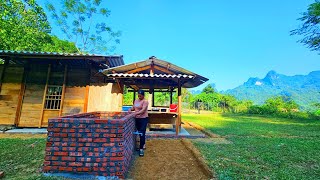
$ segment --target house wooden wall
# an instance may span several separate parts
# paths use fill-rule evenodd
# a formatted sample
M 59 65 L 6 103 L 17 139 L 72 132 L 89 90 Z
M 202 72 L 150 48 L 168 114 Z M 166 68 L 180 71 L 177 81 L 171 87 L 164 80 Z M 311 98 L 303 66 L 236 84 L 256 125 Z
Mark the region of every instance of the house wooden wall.
M 122 101 L 123 95 L 120 90 L 118 85 L 115 83 L 111 83 L 107 84 L 97 84 L 91 85 L 89 90 L 88 107 L 88 112 L 101 111 L 121 111 L 122 109 Z
M 46 64 L 29 64 L 28 68 L 13 66 L 8 66 L 3 73 L 2 73 L 4 65 L 0 65 L 0 75 L 0 80 L 2 79 L 0 87 L 0 124 L 11 125 L 15 125 L 19 127 L 47 127 L 49 118 L 86 112 L 99 111 L 121 111 L 122 105 L 122 94 L 118 85 L 110 83 L 90 83 L 90 76 L 91 74 L 90 69 L 75 67 L 67 67 L 67 73 L 64 72 L 64 65 L 57 66 Z M 53 85 L 63 85 L 64 77 L 66 74 L 64 96 L 61 110 L 48 110 L 44 109 L 44 103 L 46 84 Z M 19 101 L 21 102 L 20 107 L 19 106 Z
M 37 127 L 39 123 L 41 114 L 42 112 L 43 101 L 42 100 L 45 88 L 46 82 L 47 77 L 48 65 L 30 65 L 30 68 L 26 74 L 25 89 L 24 94 L 23 92 L 23 97 L 21 109 L 20 118 L 17 123 L 19 127 Z
M 1 81 L 0 102 L 0 124 L 11 125 L 15 123 L 16 112 L 17 108 L 19 93 L 20 93 L 21 85 L 24 69 L 23 67 L 9 66 L 4 69 L 4 65 L 1 65 L 1 71 L 4 71 L 0 73 L 4 75 L 1 77 Z

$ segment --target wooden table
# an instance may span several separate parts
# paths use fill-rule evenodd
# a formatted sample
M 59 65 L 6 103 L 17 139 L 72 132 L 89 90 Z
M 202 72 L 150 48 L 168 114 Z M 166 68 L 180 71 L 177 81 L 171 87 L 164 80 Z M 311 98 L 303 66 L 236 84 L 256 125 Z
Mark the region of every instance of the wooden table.
M 174 125 L 176 124 L 177 116 L 178 118 L 178 113 L 168 112 L 149 111 L 148 112 L 149 120 L 149 124 L 170 124 Z

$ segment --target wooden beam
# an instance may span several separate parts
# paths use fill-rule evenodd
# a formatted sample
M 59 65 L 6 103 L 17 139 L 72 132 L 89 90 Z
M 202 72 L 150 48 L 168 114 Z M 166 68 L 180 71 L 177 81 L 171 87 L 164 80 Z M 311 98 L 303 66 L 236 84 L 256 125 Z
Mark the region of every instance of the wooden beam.
M 154 65 L 152 61 L 152 64 L 150 66 L 150 75 L 154 75 Z
M 42 124 L 43 117 L 43 113 L 45 105 L 46 95 L 48 87 L 48 84 L 50 76 L 51 68 L 51 64 L 48 65 L 47 77 L 46 81 L 45 88 L 43 96 L 42 106 L 40 118 L 38 127 L 41 128 Z
M 7 67 L 9 64 L 9 60 L 7 59 L 5 59 L 4 67 L 1 73 L 0 84 L 0 91 L 1 93 L 1 89 L 4 77 L 5 71 Z
M 85 97 L 84 104 L 83 112 L 87 112 L 88 104 L 89 90 L 90 86 L 88 85 L 86 85 L 85 93 Z
M 133 93 L 134 93 L 133 96 L 133 103 L 136 99 L 136 92 L 138 91 L 134 90 Z
M 146 70 L 152 68 L 149 66 L 150 65 L 146 66 L 134 69 L 134 70 L 127 71 L 126 73 L 130 73 L 128 74 L 133 73 L 134 73 Z
M 135 85 L 131 85 L 132 88 L 137 91 L 138 89 L 139 91 L 139 87 Z
M 155 64 L 154 69 L 156 69 L 160 71 L 164 72 L 168 74 L 175 74 L 173 72 L 159 66 L 156 66 Z
M 154 92 L 170 92 L 169 90 L 154 90 Z M 134 92 L 136 90 L 128 90 L 128 92 Z M 176 92 L 177 91 L 172 91 L 172 92 Z
M 65 65 L 64 74 L 64 78 L 62 90 L 61 100 L 60 105 L 59 116 L 61 116 L 63 111 L 63 106 L 65 94 L 66 85 L 67 75 L 67 65 Z
M 29 73 L 29 68 L 27 67 L 28 68 L 24 68 L 23 76 L 21 84 L 20 92 L 19 93 L 17 106 L 16 111 L 15 120 L 14 125 L 17 126 L 18 126 L 21 115 L 21 111 L 22 107 L 24 94 L 25 92 L 27 77 L 28 71 Z
M 170 93 L 170 104 L 174 103 L 173 102 L 173 90 L 171 88 Z
M 119 89 L 122 94 L 123 94 L 123 88 L 121 83 L 117 78 L 116 80 L 117 84 Z
M 178 84 L 178 117 L 176 123 L 176 135 L 178 135 L 180 130 L 181 122 L 181 113 L 182 105 L 181 90 L 181 83 L 179 79 Z

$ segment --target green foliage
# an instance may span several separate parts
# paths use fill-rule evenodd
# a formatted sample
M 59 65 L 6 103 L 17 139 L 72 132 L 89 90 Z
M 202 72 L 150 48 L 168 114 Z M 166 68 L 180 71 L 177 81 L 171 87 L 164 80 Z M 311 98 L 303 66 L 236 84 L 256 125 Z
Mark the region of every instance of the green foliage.
M 37 4 L 35 0 L 26 0 L 22 1 L 14 0 L 1 0 L 0 3 L 0 42 L 0 49 L 11 50 L 19 50 L 42 51 L 41 47 L 45 44 L 50 43 L 51 39 L 49 34 L 51 29 L 48 21 L 46 15 L 41 7 Z
M 7 50 L 18 50 L 37 51 L 60 52 L 68 52 L 70 53 L 77 52 L 75 45 L 69 42 L 61 40 L 54 36 L 49 35 L 51 28 L 48 21 L 45 13 L 41 7 L 33 0 L 26 0 L 22 1 L 14 0 L 4 0 L 0 2 L 0 45 L 0 49 Z M 0 59 L 0 64 L 3 64 L 3 60 Z
M 216 92 L 215 91 L 211 84 L 208 84 L 203 90 L 202 92 L 208 94 Z
M 309 5 L 307 11 L 303 13 L 302 12 L 302 17 L 297 20 L 303 21 L 302 22 L 302 24 L 300 28 L 291 31 L 291 35 L 299 35 L 304 37 L 298 42 L 302 43 L 312 50 L 319 51 L 320 49 L 320 33 L 319 26 L 320 20 L 319 22 L 320 16 L 320 2 L 317 0 L 315 2 Z
M 47 44 L 44 44 L 44 46 L 41 51 L 50 52 L 61 52 L 70 53 L 74 53 L 78 52 L 77 49 L 77 48 L 74 43 L 64 40 L 60 40 L 58 37 L 54 36 L 51 37 L 52 42 Z
M 268 117 L 246 116 L 234 114 L 224 114 L 217 113 L 202 115 L 186 114 L 182 117 L 184 121 L 188 121 L 196 123 L 202 126 L 208 131 L 220 135 L 228 140 L 229 144 L 217 141 L 200 141 L 194 140 L 193 142 L 204 157 L 209 167 L 215 171 L 218 179 L 317 179 L 320 175 L 319 171 L 320 157 L 319 152 L 320 150 L 319 141 L 320 131 L 319 132 L 320 122 L 316 120 L 278 118 L 272 117 Z
M 299 106 L 293 100 L 285 101 L 284 97 L 278 96 L 276 97 L 270 98 L 262 105 L 253 105 L 248 108 L 247 113 L 250 114 L 254 114 L 281 117 L 295 119 L 299 118 L 302 119 L 320 119 L 319 117 L 317 117 L 315 113 L 307 112 L 300 112 L 298 109 Z
M 61 9 L 57 9 L 54 4 L 49 3 L 46 5 L 48 9 L 56 23 L 60 26 L 62 32 L 66 35 L 68 39 L 76 44 L 80 49 L 77 50 L 80 52 L 84 52 L 99 53 L 109 51 L 115 46 L 107 47 L 112 43 L 118 43 L 121 41 L 117 38 L 122 34 L 118 31 L 113 31 L 110 26 L 105 23 L 107 18 L 110 14 L 109 10 L 101 6 L 101 0 L 62 0 L 61 5 Z M 98 19 L 99 23 L 95 23 Z

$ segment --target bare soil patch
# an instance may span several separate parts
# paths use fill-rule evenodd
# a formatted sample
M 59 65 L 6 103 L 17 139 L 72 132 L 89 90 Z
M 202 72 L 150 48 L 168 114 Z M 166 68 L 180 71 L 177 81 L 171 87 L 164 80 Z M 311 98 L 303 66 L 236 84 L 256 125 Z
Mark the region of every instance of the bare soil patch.
M 161 179 L 165 180 L 180 179 L 202 180 L 212 178 L 203 167 L 203 166 L 190 150 L 188 150 L 181 140 L 174 140 L 155 139 L 147 141 L 145 155 L 144 157 L 139 157 L 137 156 L 133 165 L 128 174 L 128 178 L 136 180 L 153 179 Z
M 0 138 L 18 138 L 22 139 L 37 138 L 45 138 L 48 136 L 45 134 L 14 134 L 4 133 L 0 133 Z

